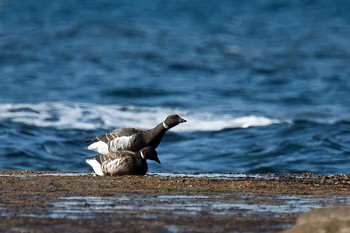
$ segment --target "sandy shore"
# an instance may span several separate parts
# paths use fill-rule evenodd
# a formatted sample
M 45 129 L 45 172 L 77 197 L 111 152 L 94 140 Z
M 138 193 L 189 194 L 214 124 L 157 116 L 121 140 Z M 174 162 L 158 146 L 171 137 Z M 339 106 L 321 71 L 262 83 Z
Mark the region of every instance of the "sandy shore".
M 90 174 L 66 172 L 0 171 L 1 201 L 0 205 L 1 213 L 0 232 L 131 232 L 268 232 L 279 232 L 292 226 L 299 214 L 313 208 L 319 208 L 331 206 L 350 206 L 350 175 L 339 175 L 323 176 L 311 174 L 283 174 L 251 175 L 212 176 L 208 175 L 188 174 L 163 175 L 155 174 L 142 177 L 136 176 L 112 177 L 95 177 Z

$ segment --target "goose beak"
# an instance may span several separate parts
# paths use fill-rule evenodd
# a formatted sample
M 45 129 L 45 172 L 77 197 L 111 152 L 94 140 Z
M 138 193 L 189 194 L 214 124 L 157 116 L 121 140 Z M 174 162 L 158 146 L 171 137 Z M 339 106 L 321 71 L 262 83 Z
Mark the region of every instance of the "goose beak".
M 155 161 L 160 164 L 161 164 L 161 163 L 158 157 L 157 157 L 153 160 Z
M 180 119 L 180 123 L 182 123 L 186 122 L 188 121 L 182 118 Z

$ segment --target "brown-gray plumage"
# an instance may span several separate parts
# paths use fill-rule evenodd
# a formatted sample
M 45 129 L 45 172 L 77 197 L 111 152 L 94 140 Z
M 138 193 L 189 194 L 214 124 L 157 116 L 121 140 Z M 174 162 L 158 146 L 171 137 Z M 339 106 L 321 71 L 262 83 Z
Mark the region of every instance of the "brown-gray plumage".
M 160 143 L 166 131 L 171 128 L 181 123 L 185 122 L 187 121 L 176 114 L 169 116 L 161 123 L 152 129 L 148 130 L 144 130 L 132 128 L 122 128 L 114 130 L 112 132 L 100 135 L 94 138 L 86 140 L 93 143 L 87 147 L 88 149 L 102 154 L 106 154 L 110 152 L 115 152 L 121 150 L 127 150 L 136 152 L 145 147 L 151 147 L 156 149 Z
M 147 147 L 137 152 L 125 151 L 119 151 L 93 157 L 86 159 L 86 162 L 91 165 L 95 173 L 100 176 L 109 175 L 113 176 L 128 175 L 145 175 L 148 170 L 146 159 L 153 160 L 160 164 L 161 163 L 158 158 L 157 153 L 155 149 L 151 147 Z

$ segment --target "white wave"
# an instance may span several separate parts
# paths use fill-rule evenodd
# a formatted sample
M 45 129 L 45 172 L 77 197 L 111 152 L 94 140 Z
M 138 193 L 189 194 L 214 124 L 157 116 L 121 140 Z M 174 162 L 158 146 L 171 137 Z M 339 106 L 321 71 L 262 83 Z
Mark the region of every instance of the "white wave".
M 170 108 L 109 105 L 94 105 L 78 103 L 58 102 L 46 102 L 34 104 L 0 104 L 0 120 L 6 120 L 42 127 L 51 127 L 63 129 L 71 129 L 92 130 L 100 128 L 104 128 L 109 129 L 123 127 L 133 127 L 146 129 L 151 128 L 165 119 L 168 115 L 176 113 L 187 120 L 187 123 L 181 124 L 173 129 L 175 131 L 218 131 L 227 128 L 245 128 L 255 126 L 265 126 L 280 123 L 278 120 L 265 117 L 252 115 L 240 117 L 236 117 L 229 115 L 224 115 L 218 116 L 211 113 L 195 113 L 185 110 Z

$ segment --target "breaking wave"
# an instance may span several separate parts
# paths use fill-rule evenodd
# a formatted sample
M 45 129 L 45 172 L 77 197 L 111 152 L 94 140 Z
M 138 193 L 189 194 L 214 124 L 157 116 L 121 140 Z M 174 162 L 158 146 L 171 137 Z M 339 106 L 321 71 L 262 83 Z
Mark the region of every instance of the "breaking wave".
M 250 115 L 237 117 L 229 115 L 215 115 L 212 113 L 196 113 L 180 109 L 157 107 L 124 106 L 118 105 L 98 105 L 67 102 L 45 102 L 33 104 L 0 104 L 0 120 L 6 120 L 19 123 L 41 127 L 50 127 L 62 129 L 69 129 L 92 130 L 103 128 L 134 127 L 147 129 L 153 127 L 158 123 L 164 120 L 167 115 L 176 113 L 187 119 L 188 122 L 184 125 L 174 128 L 174 131 L 218 131 L 227 128 L 244 128 L 256 126 L 265 126 L 279 123 L 282 121 L 262 116 Z

